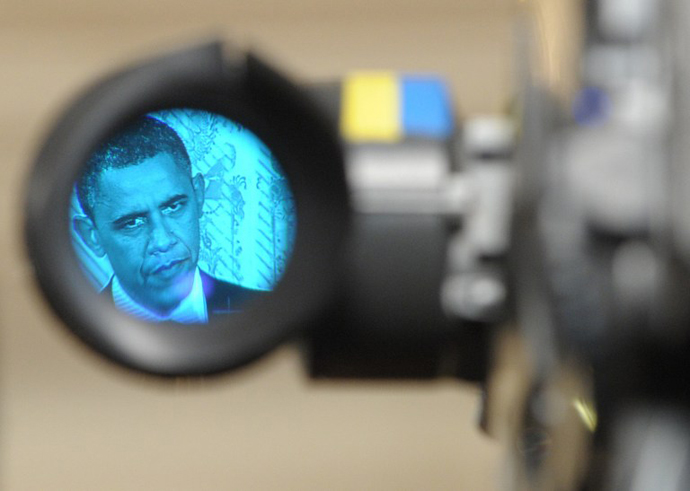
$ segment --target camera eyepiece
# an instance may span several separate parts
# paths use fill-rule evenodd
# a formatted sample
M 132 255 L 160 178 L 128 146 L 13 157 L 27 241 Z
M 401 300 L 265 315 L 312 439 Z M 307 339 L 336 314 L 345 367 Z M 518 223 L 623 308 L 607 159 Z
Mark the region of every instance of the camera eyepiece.
M 222 371 L 248 363 L 299 332 L 326 302 L 333 289 L 333 270 L 350 219 L 340 146 L 334 132 L 305 94 L 251 54 L 225 57 L 220 43 L 212 43 L 145 62 L 107 77 L 76 99 L 56 124 L 36 162 L 28 185 L 26 231 L 29 252 L 41 290 L 67 326 L 89 345 L 121 364 L 159 375 L 198 375 Z

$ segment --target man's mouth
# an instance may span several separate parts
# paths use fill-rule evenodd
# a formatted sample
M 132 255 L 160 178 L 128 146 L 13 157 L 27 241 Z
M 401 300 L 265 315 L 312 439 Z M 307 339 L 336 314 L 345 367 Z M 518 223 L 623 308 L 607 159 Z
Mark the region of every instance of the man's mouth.
M 179 259 L 175 259 L 167 261 L 159 265 L 152 269 L 149 275 L 150 276 L 158 277 L 164 279 L 172 278 L 177 275 L 184 266 L 187 261 L 186 257 Z

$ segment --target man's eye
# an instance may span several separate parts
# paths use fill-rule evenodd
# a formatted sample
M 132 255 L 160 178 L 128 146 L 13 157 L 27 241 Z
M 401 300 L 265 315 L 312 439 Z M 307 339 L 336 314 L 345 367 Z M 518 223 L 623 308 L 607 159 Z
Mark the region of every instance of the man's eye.
M 168 214 L 174 213 L 181 210 L 184 206 L 186 204 L 186 200 L 177 200 L 167 205 L 162 209 L 163 213 Z
M 127 219 L 119 223 L 119 228 L 123 230 L 132 230 L 136 229 L 140 227 L 144 224 L 144 218 L 142 217 L 133 218 Z

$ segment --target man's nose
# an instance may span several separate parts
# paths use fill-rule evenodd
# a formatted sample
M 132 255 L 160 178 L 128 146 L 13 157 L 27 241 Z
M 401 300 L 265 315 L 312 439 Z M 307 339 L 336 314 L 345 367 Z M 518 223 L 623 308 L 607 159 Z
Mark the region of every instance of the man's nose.
M 158 217 L 154 216 L 151 220 L 151 224 L 150 237 L 148 247 L 148 253 L 151 254 L 166 252 L 177 242 L 177 238 L 170 227 L 170 225 L 164 217 Z

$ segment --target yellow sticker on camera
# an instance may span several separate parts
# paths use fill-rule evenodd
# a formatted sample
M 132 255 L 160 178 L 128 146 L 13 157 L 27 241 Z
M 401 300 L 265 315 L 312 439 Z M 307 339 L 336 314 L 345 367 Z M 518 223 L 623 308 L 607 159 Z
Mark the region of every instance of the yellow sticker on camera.
M 395 142 L 401 140 L 403 136 L 400 109 L 400 88 L 398 76 L 391 72 L 360 72 L 351 74 L 344 79 L 342 93 L 340 129 L 342 137 L 351 142 Z

